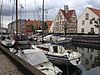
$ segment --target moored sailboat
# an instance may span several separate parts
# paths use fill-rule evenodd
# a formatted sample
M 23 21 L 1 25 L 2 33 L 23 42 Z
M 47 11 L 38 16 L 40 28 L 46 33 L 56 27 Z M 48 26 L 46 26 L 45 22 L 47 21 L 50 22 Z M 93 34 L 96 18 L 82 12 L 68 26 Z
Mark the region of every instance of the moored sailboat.
M 18 46 L 17 45 L 17 49 L 15 48 L 11 48 L 10 51 L 14 53 L 14 54 L 18 56 L 30 64 L 35 67 L 46 75 L 62 75 L 62 71 L 57 67 L 50 62 L 45 55 L 42 50 L 40 50 L 36 48 L 30 48 L 30 46 L 25 46 L 24 44 L 24 47 Z

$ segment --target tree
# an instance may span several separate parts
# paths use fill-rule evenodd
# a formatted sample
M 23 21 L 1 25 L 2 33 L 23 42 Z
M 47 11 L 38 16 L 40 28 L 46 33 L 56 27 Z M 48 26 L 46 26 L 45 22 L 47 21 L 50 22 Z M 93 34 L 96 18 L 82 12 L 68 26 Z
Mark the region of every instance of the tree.
M 45 33 L 48 28 L 48 25 L 45 21 L 44 24 L 44 29 Z
M 34 25 L 32 25 L 32 31 L 34 35 L 35 33 L 35 31 L 36 29 Z
M 67 29 L 68 25 L 68 22 L 64 22 L 64 32 L 66 37 L 67 30 L 68 28 Z
M 100 17 L 96 20 L 92 19 L 96 25 L 93 25 L 98 28 L 99 32 L 99 37 L 100 35 Z
M 44 29 L 47 30 L 48 28 L 48 26 L 46 22 L 44 24 Z

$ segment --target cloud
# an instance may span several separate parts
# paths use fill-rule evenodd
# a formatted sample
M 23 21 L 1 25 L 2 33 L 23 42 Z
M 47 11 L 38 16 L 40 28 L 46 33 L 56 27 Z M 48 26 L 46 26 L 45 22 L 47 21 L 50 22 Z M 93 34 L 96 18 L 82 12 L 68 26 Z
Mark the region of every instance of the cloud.
M 63 8 L 64 5 L 69 5 L 69 9 L 75 9 L 78 17 L 83 11 L 83 9 L 84 11 L 86 7 L 89 7 L 100 8 L 100 1 L 98 0 L 45 0 L 43 1 L 45 1 L 45 9 L 49 12 L 46 14 L 48 19 L 52 19 L 52 21 L 55 17 L 59 9 Z M 42 11 L 40 12 L 39 13 L 40 15 L 38 16 L 38 10 L 36 9 L 41 8 L 42 8 L 42 2 L 43 0 L 22 0 L 18 0 L 19 2 L 19 17 L 22 18 L 27 18 L 34 19 L 40 17 L 41 20 L 41 15 Z M 3 7 L 2 15 L 6 17 L 7 16 L 7 18 L 10 17 L 12 17 L 12 14 L 15 18 L 15 4 L 14 0 L 3 0 Z M 10 22 L 9 19 L 7 19 L 7 23 Z M 1 2 L 2 0 L 0 0 L 0 6 L 2 2 Z M 21 4 L 22 6 L 25 8 L 21 8 Z M 6 22 L 6 18 L 4 19 Z M 14 11 L 13 9 L 14 7 Z

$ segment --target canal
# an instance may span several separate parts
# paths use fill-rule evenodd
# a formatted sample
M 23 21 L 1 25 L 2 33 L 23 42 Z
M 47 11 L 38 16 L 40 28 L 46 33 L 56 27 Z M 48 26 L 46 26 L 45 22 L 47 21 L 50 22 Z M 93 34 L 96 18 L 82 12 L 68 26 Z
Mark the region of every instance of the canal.
M 77 66 L 72 66 L 66 67 L 68 66 L 64 67 L 66 66 L 63 67 L 59 66 L 59 68 L 60 68 L 64 71 L 63 75 L 100 75 L 100 45 L 96 44 L 97 45 L 88 44 L 84 43 L 86 44 L 74 43 L 70 43 L 66 44 L 61 44 L 67 49 L 71 49 L 71 50 L 79 52 L 82 56 L 82 59 L 81 64 L 76 67 Z

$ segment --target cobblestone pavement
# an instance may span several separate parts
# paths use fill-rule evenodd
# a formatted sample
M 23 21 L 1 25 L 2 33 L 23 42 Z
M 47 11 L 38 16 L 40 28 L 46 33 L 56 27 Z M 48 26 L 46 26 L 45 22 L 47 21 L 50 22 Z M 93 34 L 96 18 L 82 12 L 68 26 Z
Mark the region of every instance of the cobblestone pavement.
M 20 71 L 19 71 L 17 67 L 7 58 L 4 54 L 2 54 L 1 50 L 0 52 L 0 75 L 25 75 Z

